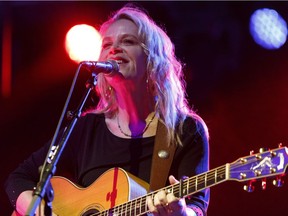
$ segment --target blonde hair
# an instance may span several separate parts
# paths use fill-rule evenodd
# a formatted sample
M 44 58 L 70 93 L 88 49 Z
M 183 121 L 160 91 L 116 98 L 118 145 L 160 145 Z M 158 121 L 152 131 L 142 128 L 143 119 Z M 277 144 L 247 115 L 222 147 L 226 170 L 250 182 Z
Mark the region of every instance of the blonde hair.
M 109 20 L 101 25 L 100 32 L 103 36 L 103 34 L 111 24 L 120 19 L 128 19 L 135 23 L 138 28 L 138 36 L 142 43 L 141 44 L 147 56 L 147 75 L 151 89 L 153 89 L 153 94 L 155 98 L 155 109 L 161 120 L 165 124 L 168 129 L 168 136 L 169 144 L 181 144 L 179 136 L 182 132 L 182 126 L 185 119 L 188 115 L 201 122 L 208 137 L 208 131 L 204 122 L 188 105 L 185 88 L 186 84 L 183 78 L 182 63 L 176 58 L 175 54 L 174 45 L 164 30 L 157 25 L 145 12 L 136 7 L 129 5 L 131 6 L 125 6 L 113 14 Z M 113 89 L 109 85 L 103 76 L 99 74 L 98 79 L 97 91 L 100 95 L 100 99 L 95 112 L 105 113 L 114 116 L 118 109 Z

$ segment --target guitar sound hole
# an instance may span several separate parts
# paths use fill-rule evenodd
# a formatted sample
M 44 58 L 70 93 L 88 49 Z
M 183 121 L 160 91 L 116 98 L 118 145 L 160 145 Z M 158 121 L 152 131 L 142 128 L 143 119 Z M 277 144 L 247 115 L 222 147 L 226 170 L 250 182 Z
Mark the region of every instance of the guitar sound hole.
M 99 211 L 95 209 L 91 209 L 87 211 L 83 214 L 81 215 L 84 216 L 92 216 L 97 214 L 95 213 L 99 213 Z

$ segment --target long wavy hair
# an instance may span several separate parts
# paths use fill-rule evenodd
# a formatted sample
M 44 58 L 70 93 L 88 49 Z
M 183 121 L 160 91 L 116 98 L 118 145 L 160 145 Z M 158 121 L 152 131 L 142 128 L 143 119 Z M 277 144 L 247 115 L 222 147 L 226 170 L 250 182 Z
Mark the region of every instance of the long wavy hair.
M 127 5 L 114 13 L 106 22 L 101 25 L 100 30 L 100 34 L 103 35 L 109 26 L 116 21 L 120 19 L 127 19 L 135 23 L 138 28 L 138 36 L 145 53 L 147 54 L 147 73 L 149 88 L 154 96 L 155 100 L 155 110 L 158 115 L 160 120 L 165 124 L 168 129 L 168 135 L 169 144 L 182 145 L 179 136 L 182 132 L 183 122 L 188 115 L 201 122 L 208 137 L 208 131 L 204 122 L 189 106 L 186 97 L 186 84 L 183 77 L 182 63 L 176 58 L 175 53 L 174 45 L 164 30 L 155 23 L 144 11 L 133 5 Z M 115 115 L 118 111 L 114 90 L 108 84 L 103 75 L 99 74 L 98 79 L 97 91 L 100 97 L 99 102 L 95 111 L 95 112 L 107 114 L 111 116 Z

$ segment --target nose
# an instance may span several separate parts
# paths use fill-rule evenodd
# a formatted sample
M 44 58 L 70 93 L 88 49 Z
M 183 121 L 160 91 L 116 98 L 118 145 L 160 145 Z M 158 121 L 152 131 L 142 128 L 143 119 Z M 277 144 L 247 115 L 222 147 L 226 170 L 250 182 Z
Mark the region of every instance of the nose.
M 123 50 L 121 46 L 120 47 L 118 43 L 114 43 L 111 47 L 110 52 L 112 54 L 123 53 Z

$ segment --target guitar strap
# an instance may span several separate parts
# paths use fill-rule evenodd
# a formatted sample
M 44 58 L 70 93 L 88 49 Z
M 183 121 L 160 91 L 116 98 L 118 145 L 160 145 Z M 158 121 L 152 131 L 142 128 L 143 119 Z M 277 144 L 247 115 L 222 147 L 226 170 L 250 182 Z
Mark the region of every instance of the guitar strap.
M 173 159 L 176 148 L 173 144 L 168 146 L 168 140 L 167 135 L 168 133 L 167 128 L 159 119 L 157 126 L 153 153 L 152 160 L 152 164 L 150 176 L 150 191 L 154 191 L 159 189 L 165 186 L 167 181 L 168 175 Z

